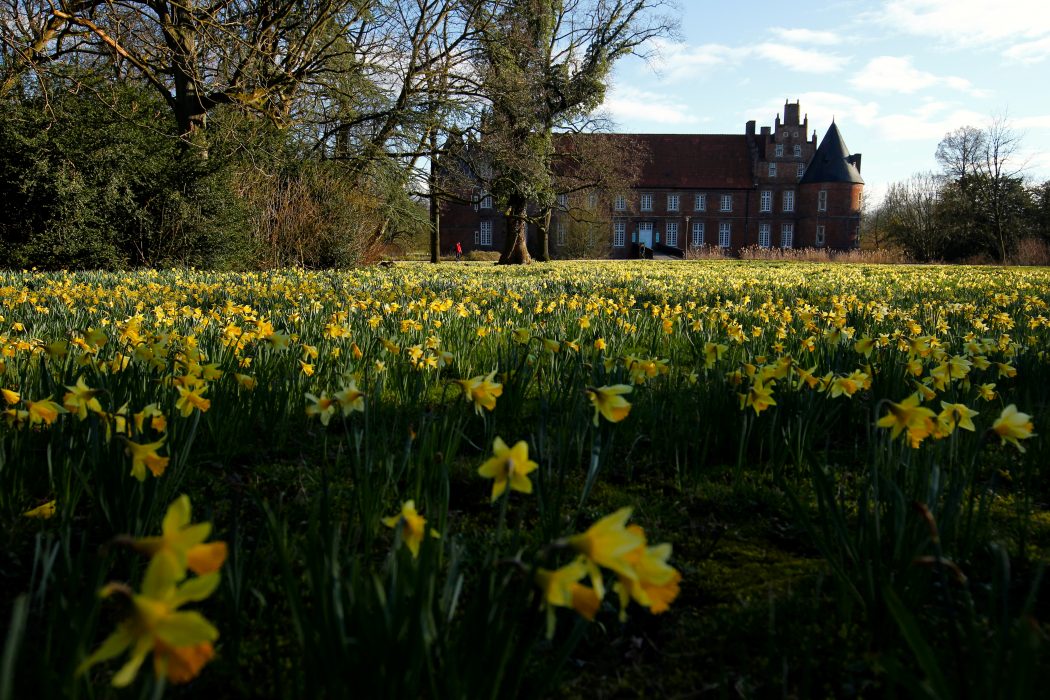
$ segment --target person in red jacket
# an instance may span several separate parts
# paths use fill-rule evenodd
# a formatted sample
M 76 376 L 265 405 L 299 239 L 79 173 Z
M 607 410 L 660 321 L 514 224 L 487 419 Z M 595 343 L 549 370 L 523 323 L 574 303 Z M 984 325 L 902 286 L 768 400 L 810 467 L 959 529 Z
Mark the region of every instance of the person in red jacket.
M 462 255 L 462 247 L 461 242 L 457 241 L 455 245 L 455 258 L 458 263 L 461 259 Z

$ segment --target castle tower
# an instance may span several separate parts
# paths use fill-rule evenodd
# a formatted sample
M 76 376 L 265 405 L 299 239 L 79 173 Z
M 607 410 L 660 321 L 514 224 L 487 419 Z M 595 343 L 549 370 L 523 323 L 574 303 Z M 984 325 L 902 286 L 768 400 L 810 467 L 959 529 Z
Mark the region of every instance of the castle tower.
M 841 249 L 857 247 L 864 181 L 860 174 L 861 154 L 850 154 L 837 126 L 833 121 L 799 182 L 801 245 Z

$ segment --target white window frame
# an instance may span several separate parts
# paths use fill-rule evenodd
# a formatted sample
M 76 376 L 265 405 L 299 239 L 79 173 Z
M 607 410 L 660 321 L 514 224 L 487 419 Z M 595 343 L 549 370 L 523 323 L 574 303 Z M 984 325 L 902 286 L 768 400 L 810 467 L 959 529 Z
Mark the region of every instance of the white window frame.
M 640 203 L 640 211 L 653 211 L 653 194 L 649 193 L 641 194 Z
M 759 223 L 758 242 L 759 247 L 768 249 L 771 245 L 771 224 L 768 222 Z
M 480 209 L 493 209 L 493 200 L 492 195 L 482 191 L 480 201 Z
M 780 247 L 784 249 L 793 248 L 793 243 L 794 223 L 783 223 L 781 227 L 781 232 Z
M 626 211 L 626 197 L 621 194 L 616 196 L 614 206 L 615 211 Z
M 707 207 L 707 193 L 697 193 L 694 197 L 694 211 L 706 211 Z
M 760 212 L 764 213 L 768 213 L 772 211 L 772 190 L 762 190 L 760 194 Z
M 719 222 L 719 248 L 729 248 L 731 245 L 731 224 L 728 222 Z
M 566 227 L 564 221 L 557 221 L 555 230 L 556 236 L 556 244 L 560 246 L 564 246 L 566 238 Z
M 782 194 L 783 212 L 790 213 L 795 211 L 795 192 L 792 190 L 785 190 Z
M 801 158 L 801 146 L 797 144 L 793 146 L 793 156 L 796 158 Z
M 678 247 L 678 242 L 679 224 L 675 221 L 668 221 L 665 225 L 665 244 L 672 247 Z
M 826 244 L 826 230 L 825 225 L 819 223 L 816 227 L 815 247 L 824 247 Z
M 598 201 L 598 194 L 594 191 L 590 191 L 588 194 L 588 204 L 589 208 L 593 209 L 597 207 Z
M 720 198 L 720 212 L 733 212 L 733 199 L 731 194 L 723 194 Z
M 620 248 L 624 247 L 626 242 L 626 221 L 622 219 L 614 220 L 613 227 L 613 246 Z
M 557 195 L 557 204 L 560 209 L 564 210 L 568 208 L 568 195 L 563 193 Z
M 820 190 L 818 193 L 818 197 L 817 210 L 821 212 L 827 212 L 827 198 L 828 194 L 827 190 Z
M 775 144 L 775 157 L 783 157 L 784 153 L 784 144 Z
M 480 227 L 479 245 L 483 247 L 492 247 L 493 243 L 493 222 L 490 220 L 481 220 L 479 229 Z
M 678 194 L 667 194 L 667 212 L 678 212 L 679 210 L 680 198 Z
M 692 246 L 697 247 L 704 245 L 705 226 L 704 222 L 697 221 L 692 223 Z
M 797 164 L 797 179 L 801 180 L 804 175 L 805 171 L 805 164 L 801 162 Z
M 777 177 L 777 166 L 776 162 L 771 161 L 768 165 L 768 177 Z

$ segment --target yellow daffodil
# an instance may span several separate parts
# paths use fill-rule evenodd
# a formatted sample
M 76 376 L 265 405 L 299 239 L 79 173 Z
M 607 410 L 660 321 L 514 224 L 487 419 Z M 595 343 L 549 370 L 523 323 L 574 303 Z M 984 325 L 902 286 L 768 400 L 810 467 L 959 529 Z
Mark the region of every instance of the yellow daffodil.
M 588 574 L 586 562 L 581 556 L 571 563 L 553 571 L 543 568 L 538 568 L 535 575 L 535 581 L 542 593 L 544 605 L 547 611 L 547 638 L 553 637 L 555 622 L 554 607 L 564 607 L 574 609 L 587 620 L 593 620 L 600 606 L 601 596 L 592 588 L 581 585 L 578 581 Z
M 772 384 L 767 384 L 759 380 L 752 385 L 746 394 L 741 394 L 741 408 L 751 407 L 757 415 L 771 406 L 777 405 L 772 396 Z
M 64 408 L 72 414 L 77 416 L 81 420 L 85 420 L 89 410 L 99 415 L 104 411 L 96 397 L 102 391 L 89 388 L 84 380 L 83 376 L 77 378 L 75 386 L 65 386 L 68 390 L 63 399 Z
M 594 407 L 593 425 L 598 428 L 600 415 L 614 424 L 625 419 L 631 411 L 631 404 L 622 396 L 633 391 L 630 385 L 619 384 L 610 386 L 596 387 L 588 387 L 585 392 Z
M 323 426 L 328 426 L 331 418 L 339 407 L 339 402 L 336 398 L 328 396 L 326 392 L 322 392 L 319 397 L 311 393 L 306 393 L 305 398 L 310 402 L 306 407 L 305 412 L 308 417 L 318 417 Z
M 877 426 L 885 428 L 892 428 L 891 438 L 895 439 L 906 429 L 911 446 L 916 447 L 924 439 L 933 433 L 935 429 L 934 420 L 936 416 L 932 410 L 920 406 L 919 394 L 913 394 L 899 403 L 888 402 L 888 413 L 877 421 Z
M 485 376 L 479 376 L 469 379 L 454 380 L 463 388 L 464 398 L 468 403 L 473 401 L 476 413 L 482 416 L 482 409 L 493 411 L 495 407 L 497 398 L 502 395 L 502 384 L 493 382 L 497 370 L 494 370 Z
M 59 414 L 68 412 L 65 409 L 50 399 L 45 399 L 38 401 L 26 401 L 27 416 L 31 425 L 38 425 L 42 423 L 45 425 L 50 426 L 56 421 Z
M 399 514 L 381 519 L 384 525 L 391 528 L 400 528 L 399 532 L 402 541 L 408 548 L 414 558 L 418 557 L 421 544 L 426 534 L 426 519 L 417 512 L 413 500 L 408 500 L 403 503 Z M 438 537 L 437 533 L 431 529 L 431 536 Z
M 961 403 L 949 403 L 941 400 L 942 413 L 938 416 L 938 421 L 950 426 L 954 429 L 956 427 L 973 432 L 975 431 L 975 427 L 972 418 L 980 413 L 972 409 Z
M 115 658 L 130 649 L 130 658 L 111 680 L 113 687 L 125 687 L 133 681 L 145 659 L 152 651 L 155 674 L 174 683 L 186 682 L 196 676 L 213 654 L 212 644 L 218 637 L 218 630 L 198 612 L 178 610 L 185 604 L 202 600 L 210 596 L 219 584 L 219 574 L 215 572 L 181 582 L 178 565 L 170 554 L 162 553 L 152 558 L 147 568 L 140 592 L 134 593 L 121 584 L 110 585 L 103 589 L 103 597 L 120 591 L 129 596 L 132 603 L 132 614 L 76 669 L 79 675 L 96 664 Z
M 567 544 L 586 557 L 587 570 L 594 588 L 599 597 L 604 597 L 604 584 L 598 567 L 608 568 L 618 574 L 631 579 L 638 578 L 633 568 L 626 558 L 627 554 L 645 542 L 642 538 L 626 529 L 626 523 L 632 512 L 631 507 L 625 507 L 599 520 L 583 533 L 568 538 Z
M 537 468 L 538 464 L 528 459 L 528 444 L 523 440 L 516 443 L 512 448 L 508 447 L 500 437 L 496 437 L 493 446 L 493 455 L 479 467 L 478 472 L 482 477 L 494 479 L 491 501 L 495 502 L 508 488 L 527 494 L 532 493 L 532 484 L 527 475 Z
M 132 458 L 131 475 L 140 482 L 145 480 L 147 467 L 154 477 L 159 477 L 163 474 L 169 463 L 170 457 L 162 457 L 157 454 L 157 450 L 163 446 L 165 440 L 163 438 L 156 442 L 145 444 L 139 444 L 125 439 L 126 451 Z
M 56 500 L 52 500 L 41 505 L 26 511 L 22 514 L 24 517 L 38 519 L 50 519 L 56 512 Z
M 625 561 L 632 566 L 636 576 L 632 578 L 620 575 L 614 588 L 618 595 L 621 606 L 621 620 L 625 617 L 626 606 L 631 598 L 654 614 L 665 612 L 678 594 L 681 574 L 667 563 L 672 551 L 671 545 L 667 543 L 651 547 L 647 545 L 643 528 L 633 525 L 626 528 L 641 538 L 643 543 L 625 555 Z
M 334 398 L 338 401 L 344 416 L 349 416 L 353 411 L 364 412 L 364 398 L 366 394 L 360 391 L 352 378 L 347 385 L 340 391 L 334 394 Z
M 183 417 L 188 417 L 195 409 L 199 410 L 203 413 L 209 410 L 211 403 L 209 399 L 203 398 L 203 394 L 207 391 L 207 387 L 203 386 L 195 389 L 178 386 L 176 388 L 180 396 L 176 403 L 176 407 L 180 412 Z
M 21 399 L 20 394 L 14 391 L 6 389 L 0 389 L 0 394 L 7 405 L 16 405 Z
M 207 522 L 191 524 L 192 508 L 188 495 L 182 495 L 169 506 L 162 522 L 162 532 L 160 536 L 135 539 L 130 542 L 134 548 L 153 557 L 162 554 L 171 556 L 176 566 L 179 578 L 184 577 L 187 569 L 199 575 L 203 575 L 219 570 L 227 557 L 227 544 L 221 541 L 205 542 L 211 533 L 211 523 Z
M 999 418 L 993 423 L 992 430 L 1000 437 L 1002 446 L 1008 442 L 1012 444 L 1022 453 L 1026 451 L 1019 441 L 1025 439 L 1031 438 L 1034 434 L 1030 415 L 1019 412 L 1014 404 L 1010 404 L 1003 409 Z

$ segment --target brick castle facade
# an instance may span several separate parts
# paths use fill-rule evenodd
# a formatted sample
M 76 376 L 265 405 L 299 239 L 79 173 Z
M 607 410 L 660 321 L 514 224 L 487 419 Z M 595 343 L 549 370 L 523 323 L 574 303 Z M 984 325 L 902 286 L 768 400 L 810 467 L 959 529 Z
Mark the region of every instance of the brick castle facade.
M 574 211 L 602 209 L 604 249 L 612 258 L 632 258 L 651 250 L 682 257 L 690 248 L 709 246 L 735 251 L 747 246 L 846 250 L 857 246 L 863 185 L 860 154 L 850 154 L 834 120 L 818 145 L 816 131 L 809 136 L 808 116 L 800 117 L 800 106 L 798 102 L 784 105 L 783 120 L 778 114 L 772 127 L 764 125 L 757 133 L 755 121 L 747 121 L 743 135 L 698 135 L 640 134 L 624 135 L 641 143 L 647 153 L 634 186 L 628 192 L 610 196 L 610 202 L 589 193 L 560 198 L 550 226 L 549 248 L 553 257 L 568 257 L 567 236 L 574 232 Z M 460 242 L 465 250 L 502 250 L 507 222 L 483 191 L 477 190 L 470 204 L 444 203 L 441 224 L 441 249 L 446 252 Z M 536 238 L 533 225 L 529 227 L 530 247 Z

